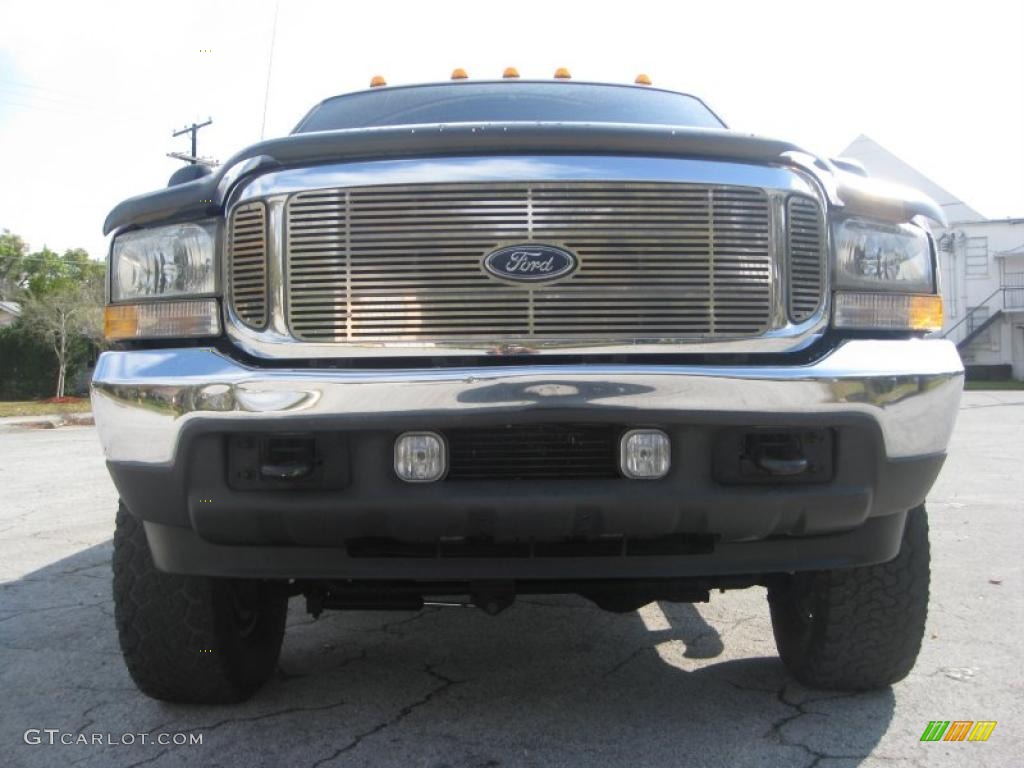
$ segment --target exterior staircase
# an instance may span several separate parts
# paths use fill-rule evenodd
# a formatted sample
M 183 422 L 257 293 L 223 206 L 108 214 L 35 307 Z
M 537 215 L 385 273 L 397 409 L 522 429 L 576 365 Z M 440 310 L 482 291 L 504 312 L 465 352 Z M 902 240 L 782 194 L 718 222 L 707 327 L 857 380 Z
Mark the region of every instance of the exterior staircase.
M 984 322 L 970 330 L 964 338 L 957 343 L 957 348 L 963 350 L 976 338 L 1003 316 L 1003 310 L 997 310 L 986 318 Z

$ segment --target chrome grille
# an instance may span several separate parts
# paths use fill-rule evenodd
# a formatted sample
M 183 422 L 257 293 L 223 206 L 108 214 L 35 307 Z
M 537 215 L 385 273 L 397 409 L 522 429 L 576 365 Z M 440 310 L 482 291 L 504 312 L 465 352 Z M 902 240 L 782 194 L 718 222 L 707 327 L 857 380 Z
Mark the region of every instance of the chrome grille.
M 789 290 L 788 302 L 790 319 L 797 323 L 805 321 L 815 313 L 822 299 L 824 237 L 821 213 L 818 204 L 809 198 L 799 197 L 790 197 L 787 202 L 787 230 Z
M 550 339 L 650 340 L 753 336 L 769 327 L 772 305 L 769 199 L 761 189 L 680 184 L 562 182 L 394 186 L 313 190 L 292 195 L 286 207 L 288 316 L 292 334 L 305 341 L 354 342 Z M 503 245 L 533 241 L 562 246 L 578 254 L 581 267 L 570 277 L 547 285 L 512 285 L 488 276 L 481 267 L 483 255 Z
M 260 329 L 267 324 L 267 250 L 266 209 L 262 201 L 241 206 L 233 212 L 230 229 L 231 268 L 230 272 L 232 301 L 236 315 L 249 327 Z

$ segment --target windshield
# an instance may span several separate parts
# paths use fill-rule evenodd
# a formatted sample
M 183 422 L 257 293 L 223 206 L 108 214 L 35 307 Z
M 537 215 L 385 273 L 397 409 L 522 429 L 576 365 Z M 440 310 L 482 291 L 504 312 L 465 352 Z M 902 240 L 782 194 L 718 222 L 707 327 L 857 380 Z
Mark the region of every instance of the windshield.
M 627 123 L 710 128 L 723 128 L 724 124 L 698 98 L 673 92 L 627 86 L 559 82 L 543 83 L 510 81 L 495 83 L 462 83 L 376 89 L 334 97 L 319 104 L 302 120 L 292 133 L 399 125 L 472 122 L 566 122 Z

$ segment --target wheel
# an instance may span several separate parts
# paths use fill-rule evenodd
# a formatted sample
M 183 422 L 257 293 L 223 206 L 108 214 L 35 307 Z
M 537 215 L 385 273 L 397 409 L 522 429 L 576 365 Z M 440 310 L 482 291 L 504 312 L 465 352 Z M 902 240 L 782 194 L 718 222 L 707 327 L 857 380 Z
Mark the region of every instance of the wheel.
M 922 506 L 908 512 L 899 555 L 889 562 L 857 568 L 792 574 L 769 588 L 769 601 L 774 635 L 780 657 L 793 676 L 808 687 L 838 690 L 868 690 L 888 686 L 904 678 L 915 664 L 924 633 L 929 593 L 929 547 L 926 509 Z
M 287 611 L 287 593 L 276 584 L 255 580 L 239 580 L 166 574 L 155 569 L 142 523 L 121 504 L 117 512 L 113 557 L 115 618 L 122 653 L 129 672 L 137 687 L 150 697 L 179 703 L 216 704 L 239 702 L 251 696 L 274 671 L 282 643 Z

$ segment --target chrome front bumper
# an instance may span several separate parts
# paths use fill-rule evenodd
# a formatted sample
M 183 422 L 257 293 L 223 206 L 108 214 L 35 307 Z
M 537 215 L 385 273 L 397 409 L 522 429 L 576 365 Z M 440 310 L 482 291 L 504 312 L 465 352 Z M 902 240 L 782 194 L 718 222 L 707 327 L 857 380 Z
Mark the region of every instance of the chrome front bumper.
M 877 423 L 888 459 L 944 453 L 949 441 L 962 388 L 963 368 L 954 344 L 943 340 L 849 340 L 813 364 L 797 366 L 771 365 L 718 366 L 648 365 L 530 365 L 389 370 L 360 370 L 248 367 L 212 349 L 192 348 L 106 352 L 99 358 L 92 385 L 93 411 L 108 461 L 159 466 L 173 465 L 182 431 L 203 420 L 278 423 L 288 420 L 308 426 L 323 418 L 335 428 L 344 428 L 346 420 L 428 424 L 431 416 L 506 414 L 511 422 L 521 413 L 542 411 L 583 413 L 596 409 L 636 415 L 637 423 L 649 423 L 653 413 L 672 413 L 676 420 L 711 415 L 749 414 L 761 417 L 857 415 Z

